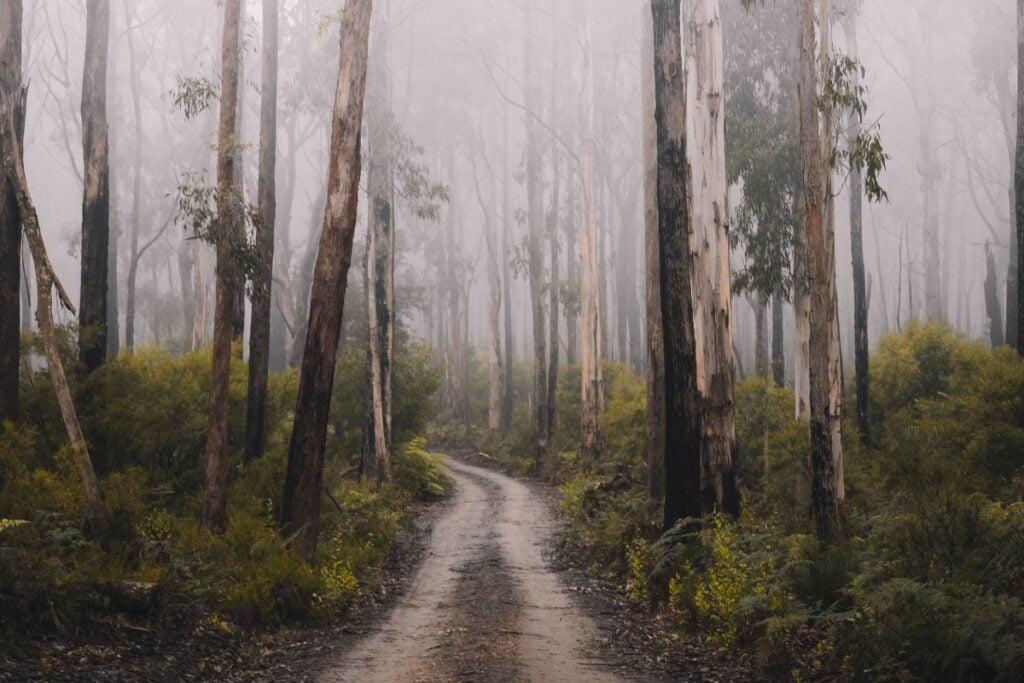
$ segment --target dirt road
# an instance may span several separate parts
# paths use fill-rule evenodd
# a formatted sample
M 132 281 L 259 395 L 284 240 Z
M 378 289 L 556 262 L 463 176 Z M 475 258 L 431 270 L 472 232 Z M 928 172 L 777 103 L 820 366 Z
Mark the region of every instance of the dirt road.
M 449 459 L 448 466 L 456 484 L 451 504 L 434 526 L 428 554 L 405 595 L 372 633 L 329 664 L 319 679 L 326 682 L 479 681 L 585 681 L 592 683 L 626 680 L 612 673 L 608 664 L 599 659 L 602 648 L 596 623 L 564 588 L 543 557 L 543 549 L 549 544 L 555 527 L 546 501 L 524 484 L 502 474 Z

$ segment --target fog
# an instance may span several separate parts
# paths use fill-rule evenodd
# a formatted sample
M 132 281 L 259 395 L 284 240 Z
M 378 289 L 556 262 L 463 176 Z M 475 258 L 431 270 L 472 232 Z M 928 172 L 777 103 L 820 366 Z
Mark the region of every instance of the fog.
M 610 360 L 642 364 L 644 282 L 641 66 L 641 8 L 638 0 L 383 0 L 376 3 L 371 43 L 386 34 L 392 110 L 404 162 L 422 182 L 445 185 L 447 198 L 403 196 L 399 179 L 396 286 L 400 328 L 413 337 L 441 345 L 450 279 L 462 290 L 467 339 L 480 351 L 488 345 L 486 226 L 499 238 L 509 223 L 514 354 L 529 358 L 533 341 L 526 267 L 525 125 L 532 114 L 542 141 L 543 211 L 547 222 L 554 194 L 553 162 L 559 164 L 559 286 L 571 302 L 577 266 L 567 261 L 579 210 L 574 157 L 578 155 L 584 111 L 582 75 L 589 12 L 594 57 L 598 219 L 605 353 Z M 936 316 L 925 308 L 930 276 L 939 288 L 938 316 L 974 339 L 990 340 L 984 297 L 986 243 L 994 253 L 1004 317 L 1012 217 L 1009 179 L 1016 142 L 1015 5 L 1009 0 L 863 0 L 856 18 L 867 96 L 867 123 L 877 123 L 889 163 L 880 179 L 888 200 L 864 205 L 864 252 L 870 292 L 870 340 L 914 320 Z M 189 119 L 176 101 L 188 83 L 218 83 L 221 4 L 205 0 L 114 0 L 111 4 L 109 95 L 113 235 L 115 239 L 120 342 L 124 340 L 127 275 L 131 267 L 133 232 L 144 251 L 138 264 L 136 344 L 188 349 L 179 253 L 208 270 L 206 299 L 213 298 L 212 259 L 184 227 L 177 211 L 178 188 L 191 173 L 213 182 L 217 102 Z M 322 217 L 329 121 L 337 77 L 339 0 L 282 0 L 277 245 L 274 270 L 277 300 L 286 279 L 293 296 L 307 284 Z M 74 301 L 78 299 L 82 180 L 80 100 L 85 36 L 85 4 L 76 0 L 34 0 L 25 2 L 24 63 L 29 92 L 25 148 L 28 175 L 53 263 Z M 244 188 L 248 202 L 256 202 L 261 30 L 259 2 L 245 2 L 242 124 Z M 844 357 L 852 358 L 852 300 L 848 183 L 836 173 L 836 262 Z M 744 12 L 736 0 L 724 0 L 726 62 L 736 50 L 735 35 L 753 36 L 769 10 L 796 11 L 781 0 Z M 734 338 L 742 369 L 754 369 L 755 296 L 737 295 L 734 305 Z M 359 326 L 366 197 L 362 197 L 345 324 Z M 272 368 L 284 368 L 293 346 L 278 303 L 272 326 Z M 939 237 L 938 273 L 928 258 L 925 237 L 931 229 Z M 558 323 L 563 354 L 573 358 L 565 316 Z M 734 208 L 743 202 L 742 180 L 729 193 Z M 745 250 L 735 245 L 733 270 L 744 268 Z M 834 47 L 849 48 L 838 20 Z M 787 355 L 792 355 L 792 325 L 787 321 Z M 533 72 L 526 84 L 527 56 Z

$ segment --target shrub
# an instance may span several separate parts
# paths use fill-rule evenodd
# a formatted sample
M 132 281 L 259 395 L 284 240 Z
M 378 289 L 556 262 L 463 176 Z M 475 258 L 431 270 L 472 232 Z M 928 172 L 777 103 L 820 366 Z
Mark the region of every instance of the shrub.
M 443 458 L 429 452 L 426 447 L 426 438 L 416 437 L 402 450 L 395 453 L 392 465 L 394 482 L 403 489 L 421 498 L 437 498 L 445 496 L 453 483 L 443 466 Z
M 900 577 L 873 587 L 856 590 L 856 609 L 846 632 L 844 667 L 853 680 L 898 681 L 977 681 L 994 680 L 1018 667 L 1024 654 L 1024 641 L 1020 630 L 1024 613 L 1018 600 L 979 592 L 943 583 L 924 583 Z
M 746 506 L 760 512 L 769 512 L 790 531 L 802 530 L 806 525 L 810 501 L 810 477 L 808 457 L 810 439 L 808 425 L 796 420 L 794 414 L 794 395 L 790 389 L 779 389 L 763 378 L 750 378 L 737 384 L 735 390 L 737 439 L 737 468 Z
M 751 634 L 753 625 L 762 620 L 773 610 L 779 610 L 787 600 L 785 596 L 777 594 L 771 579 L 774 573 L 774 563 L 771 554 L 754 553 L 744 546 L 743 538 L 734 524 L 717 515 L 704 534 L 704 552 L 703 567 L 690 560 L 686 561 L 681 571 L 671 580 L 669 588 L 670 605 L 676 613 L 696 621 L 712 641 L 724 645 L 734 643 L 741 634 Z

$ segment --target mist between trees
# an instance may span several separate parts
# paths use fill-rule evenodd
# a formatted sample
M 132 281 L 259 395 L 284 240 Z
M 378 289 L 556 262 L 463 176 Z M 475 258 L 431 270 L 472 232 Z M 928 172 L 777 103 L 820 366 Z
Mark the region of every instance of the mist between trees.
M 409 463 L 409 445 L 429 431 L 432 446 L 488 449 L 526 473 L 598 487 L 618 480 L 646 501 L 642 537 L 721 528 L 699 520 L 787 517 L 769 492 L 774 432 L 791 428 L 801 448 L 787 471 L 804 527 L 827 550 L 870 535 L 882 484 L 863 473 L 939 400 L 985 395 L 973 384 L 948 397 L 963 364 L 1003 363 L 1017 376 L 1024 348 L 1021 263 L 1024 204 L 1014 200 L 1024 169 L 1019 143 L 1021 8 L 1009 0 L 376 0 L 181 0 L 7 0 L 0 10 L 0 322 L 0 419 L 51 435 L 58 416 L 85 495 L 81 519 L 96 527 L 112 514 L 104 483 L 139 456 L 112 453 L 97 401 L 110 374 L 135 367 L 160 348 L 162 363 L 210 362 L 196 390 L 208 408 L 188 450 L 188 491 L 204 534 L 231 533 L 233 487 L 266 457 L 275 458 L 272 503 L 264 520 L 300 558 L 317 567 L 336 520 L 320 521 L 340 481 L 353 478 L 384 492 Z M 871 365 L 875 353 L 893 373 L 901 352 L 942 385 L 901 393 Z M 1019 451 L 1006 481 L 956 494 L 1009 505 L 1019 487 Z M 751 431 L 751 391 L 787 408 Z M 636 441 L 622 435 L 623 387 L 635 387 Z M 1008 419 L 994 449 L 1020 443 L 1020 417 Z M 413 459 L 435 478 L 438 467 L 419 442 Z M 625 554 L 630 537 L 611 545 Z

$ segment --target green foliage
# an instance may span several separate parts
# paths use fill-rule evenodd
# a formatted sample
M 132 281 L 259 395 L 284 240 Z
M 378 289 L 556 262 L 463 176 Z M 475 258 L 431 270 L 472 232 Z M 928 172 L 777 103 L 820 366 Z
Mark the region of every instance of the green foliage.
M 672 579 L 669 587 L 670 605 L 673 610 L 695 620 L 713 641 L 724 645 L 734 643 L 741 634 L 749 634 L 751 625 L 773 610 L 778 610 L 785 601 L 785 596 L 772 594 L 773 585 L 770 580 L 774 572 L 772 558 L 752 554 L 742 546 L 743 539 L 734 527 L 722 517 L 716 517 L 704 536 L 705 555 L 703 569 L 688 561 L 682 571 Z
M 392 420 L 394 452 L 399 453 L 417 436 L 425 433 L 435 410 L 434 396 L 440 384 L 441 368 L 428 347 L 424 345 L 409 345 L 397 348 L 395 357 Z M 336 369 L 334 391 L 330 415 L 330 430 L 328 438 L 328 457 L 337 468 L 357 464 L 362 444 L 362 433 L 365 416 L 363 409 L 364 404 L 365 346 L 351 345 L 343 351 Z
M 175 521 L 166 536 L 172 576 L 187 585 L 190 590 L 213 601 L 227 615 L 246 623 L 254 623 L 281 618 L 295 618 L 307 613 L 318 588 L 316 572 L 291 550 L 272 525 L 265 520 L 243 514 L 231 515 L 227 531 L 221 536 L 198 527 L 193 521 Z
M 392 474 L 395 482 L 403 489 L 423 498 L 439 498 L 445 496 L 454 482 L 444 469 L 442 457 L 431 453 L 427 449 L 426 438 L 416 437 L 403 450 L 394 454 Z
M 844 632 L 850 640 L 844 644 L 844 667 L 854 680 L 899 681 L 980 681 L 1000 679 L 1020 665 L 1024 646 L 1020 625 L 1024 614 L 1018 599 L 982 593 L 971 589 L 943 583 L 922 583 L 912 579 L 898 578 L 869 589 L 855 590 L 857 607 L 852 614 L 852 622 Z
M 187 120 L 194 119 L 201 113 L 212 107 L 213 103 L 219 99 L 219 87 L 210 79 L 203 76 L 183 76 L 179 74 L 175 74 L 176 83 L 175 88 L 168 93 L 172 100 L 173 107 L 182 112 Z
M 45 371 L 22 374 L 26 424 L 0 425 L 0 520 L 4 551 L 0 555 L 0 611 L 18 618 L 3 621 L 3 628 L 16 627 L 20 619 L 32 619 L 47 627 L 114 608 L 119 583 L 126 581 L 157 583 L 167 617 L 187 603 L 228 627 L 224 620 L 252 627 L 329 614 L 354 603 L 375 581 L 406 518 L 402 510 L 412 498 L 442 495 L 450 483 L 438 458 L 427 451 L 424 439 L 418 438 L 431 416 L 439 372 L 428 351 L 416 348 L 401 351 L 396 361 L 396 378 L 394 483 L 381 488 L 340 477 L 341 468 L 329 467 L 324 480 L 331 493 L 322 500 L 320 558 L 310 567 L 278 532 L 277 519 L 297 382 L 292 371 L 270 376 L 267 407 L 268 451 L 263 457 L 245 465 L 238 450 L 231 453 L 228 529 L 219 536 L 197 525 L 202 478 L 202 455 L 207 422 L 210 360 L 208 352 L 175 356 L 166 351 L 144 350 L 114 358 L 87 377 L 72 376 L 78 410 L 101 482 L 106 512 L 101 520 L 86 524 L 81 513 L 85 501 L 79 475 L 69 451 Z M 244 431 L 247 367 L 233 362 L 229 399 L 229 441 L 240 445 Z M 334 418 L 362 404 L 360 371 L 340 375 Z M 353 435 L 334 432 L 332 446 Z M 72 360 L 76 351 L 72 342 L 65 351 Z
M 389 121 L 392 141 L 397 162 L 395 170 L 399 196 L 408 205 L 411 212 L 421 220 L 435 222 L 440 221 L 440 212 L 443 205 L 450 201 L 450 190 L 448 186 L 432 179 L 428 165 L 423 162 L 424 149 L 416 144 L 412 138 L 399 129 L 393 119 Z
M 186 172 L 180 176 L 175 201 L 176 208 L 175 221 L 185 229 L 190 239 L 198 239 L 230 250 L 232 264 L 238 274 L 249 280 L 258 268 L 259 262 L 254 236 L 250 234 L 258 219 L 258 208 L 244 203 L 244 199 L 233 192 L 219 193 L 217 188 L 210 184 L 204 173 Z M 232 214 L 235 222 L 226 222 L 224 217 Z
M 1022 490 L 1021 472 L 1024 467 L 1024 362 L 1009 348 L 990 352 L 980 343 L 968 341 L 943 326 L 913 324 L 902 334 L 882 339 L 872 367 L 872 410 L 877 424 L 881 426 L 886 455 L 882 458 L 880 449 L 878 466 L 890 491 L 921 492 L 921 482 L 929 484 L 927 490 L 945 487 L 967 492 L 982 492 L 999 497 L 1016 497 Z
M 830 163 L 833 168 L 842 171 L 856 170 L 864 172 L 865 193 L 869 200 L 880 201 L 887 199 L 887 194 L 880 184 L 879 176 L 885 169 L 889 156 L 884 150 L 881 143 L 880 127 L 877 122 L 863 128 L 846 131 L 840 115 L 836 120 Z M 867 112 L 868 88 L 862 83 L 867 72 L 856 58 L 837 53 L 831 56 L 828 77 L 823 85 L 819 103 L 820 107 L 848 114 L 862 125 Z M 845 149 L 838 142 L 844 131 L 849 139 Z
M 635 558 L 629 558 L 629 545 L 639 539 L 649 539 L 657 535 L 658 520 L 648 503 L 645 490 L 633 487 L 623 490 L 616 490 L 612 487 L 603 486 L 601 480 L 592 475 L 578 474 L 560 487 L 562 493 L 561 512 L 573 523 L 577 536 L 572 540 L 584 550 L 594 567 L 607 575 L 621 574 L 631 565 Z
M 346 480 L 338 484 L 333 490 L 331 503 L 325 503 L 322 515 L 322 535 L 325 541 L 321 549 L 322 561 L 329 563 L 342 563 L 364 584 L 370 584 L 376 579 L 379 569 L 390 551 L 391 543 L 401 528 L 404 516 L 400 509 L 400 504 L 410 492 L 405 492 L 393 486 L 382 487 L 379 491 L 372 483 Z
M 585 556 L 603 572 L 621 577 L 634 601 L 665 601 L 681 628 L 697 630 L 707 640 L 749 661 L 763 680 L 942 681 L 1016 680 L 1024 665 L 1024 503 L 1018 502 L 1024 493 L 1024 362 L 1009 348 L 992 351 L 941 326 L 916 324 L 881 340 L 872 364 L 872 413 L 877 435 L 872 449 L 859 448 L 852 430 L 846 437 L 847 536 L 841 543 L 823 544 L 814 539 L 809 523 L 808 426 L 793 419 L 793 393 L 756 378 L 735 385 L 739 477 L 745 509 L 739 521 L 715 518 L 711 524 L 686 519 L 658 538 L 656 511 L 645 500 L 642 451 L 625 459 L 636 469 L 622 467 L 614 452 L 584 470 L 572 455 L 559 457 L 559 473 L 576 473 L 562 487 L 562 509 Z M 644 420 L 629 381 L 618 385 L 622 402 L 604 423 L 610 442 L 631 454 Z
M 810 474 L 807 456 L 811 439 L 806 424 L 799 422 L 794 417 L 795 400 L 792 390 L 775 388 L 767 379 L 753 377 L 736 384 L 734 395 L 736 410 L 737 440 L 737 469 L 745 489 L 744 498 L 747 509 L 763 514 L 771 513 L 777 521 L 793 531 L 804 529 L 810 502 Z
M 791 2 L 746 3 L 726 2 L 722 5 L 724 29 L 731 47 L 725 54 L 726 118 L 726 160 L 729 183 L 742 185 L 742 196 L 735 210 L 731 239 L 743 254 L 743 262 L 733 275 L 736 293 L 751 292 L 771 297 L 775 292 L 788 293 L 792 288 L 791 258 L 793 237 L 799 211 L 796 200 L 800 180 L 797 103 L 798 53 L 793 26 L 794 8 Z
M 171 486 L 177 494 L 194 492 L 201 484 L 201 462 L 208 418 L 208 403 L 210 356 L 208 351 L 176 357 L 163 350 L 141 350 L 130 356 L 121 355 L 107 363 L 88 378 L 78 405 L 80 416 L 97 470 L 102 474 L 137 464 L 154 473 L 158 484 Z M 229 443 L 240 443 L 244 434 L 247 367 L 240 363 L 232 363 L 229 389 Z M 268 423 L 273 424 L 281 419 L 282 396 L 274 391 L 285 387 L 276 381 L 270 388 L 271 398 Z
M 602 430 L 605 436 L 605 448 L 608 462 L 618 471 L 637 481 L 646 481 L 646 419 L 647 403 L 645 378 L 633 373 L 627 366 L 615 364 L 604 364 L 604 375 L 607 393 L 604 413 L 600 417 Z

